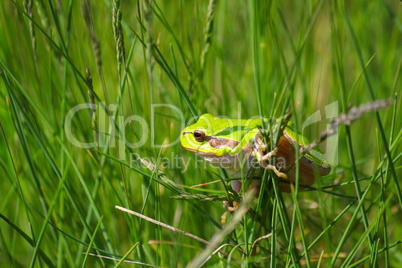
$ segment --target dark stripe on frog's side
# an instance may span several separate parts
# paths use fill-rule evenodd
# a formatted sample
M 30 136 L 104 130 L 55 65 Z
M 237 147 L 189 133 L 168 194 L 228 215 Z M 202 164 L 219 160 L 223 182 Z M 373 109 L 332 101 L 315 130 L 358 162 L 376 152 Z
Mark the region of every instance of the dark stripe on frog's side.
M 222 147 L 223 146 L 229 147 L 233 149 L 237 147 L 239 143 L 239 142 L 234 140 L 223 138 L 219 138 L 211 136 L 205 136 L 205 140 L 203 141 L 207 141 L 210 145 L 212 147 L 218 149 Z M 191 132 L 183 132 L 182 135 L 191 134 L 193 135 L 195 133 Z
M 236 148 L 239 143 L 238 141 L 228 139 L 224 138 L 218 138 L 210 136 L 206 136 L 205 139 L 210 145 L 211 147 L 219 149 L 219 148 L 223 147 L 223 146 L 232 148 L 232 149 Z

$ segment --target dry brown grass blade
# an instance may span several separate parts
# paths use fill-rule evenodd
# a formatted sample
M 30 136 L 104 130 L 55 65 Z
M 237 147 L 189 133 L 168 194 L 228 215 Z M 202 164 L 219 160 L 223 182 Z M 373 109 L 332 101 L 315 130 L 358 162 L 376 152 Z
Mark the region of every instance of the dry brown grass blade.
M 272 236 L 272 233 L 270 233 L 268 234 L 258 238 L 253 242 L 250 252 L 250 256 L 251 256 L 253 252 L 255 247 L 256 247 L 256 244 L 260 241 L 264 239 L 266 239 Z
M 159 268 L 161 266 L 155 266 L 153 265 L 140 262 L 127 260 L 124 260 L 124 263 L 129 263 L 136 264 L 148 267 L 155 267 Z M 102 255 L 92 254 L 94 253 L 88 253 L 88 255 L 92 256 L 106 259 L 116 261 L 120 261 L 120 259 L 110 257 Z M 83 254 L 86 254 L 86 252 L 83 252 Z
M 211 257 L 216 249 L 220 247 L 219 245 L 224 238 L 233 231 L 244 218 L 244 215 L 248 212 L 250 203 L 255 196 L 255 190 L 250 188 L 245 195 L 245 197 L 235 212 L 230 222 L 221 230 L 216 233 L 211 239 L 208 246 L 189 263 L 186 267 L 199 267 L 205 264 Z
M 338 126 L 342 124 L 345 125 L 350 125 L 354 121 L 362 117 L 363 114 L 367 112 L 380 110 L 385 108 L 391 105 L 393 101 L 392 99 L 383 99 L 363 104 L 359 106 L 354 106 L 350 108 L 348 113 L 344 113 L 340 114 L 337 118 L 331 120 L 330 129 L 322 132 L 319 138 L 315 140 L 310 144 L 301 148 L 300 150 L 300 154 L 306 153 L 311 149 L 317 146 L 317 145 L 338 132 Z
M 115 206 L 115 208 L 120 210 L 138 217 L 162 227 L 163 227 L 177 233 L 179 233 L 186 236 L 198 241 L 207 245 L 211 244 L 207 241 L 201 238 L 189 233 L 164 223 L 158 221 L 148 217 L 144 215 L 134 211 L 118 206 Z M 228 254 L 225 252 L 220 250 L 219 252 L 228 257 Z

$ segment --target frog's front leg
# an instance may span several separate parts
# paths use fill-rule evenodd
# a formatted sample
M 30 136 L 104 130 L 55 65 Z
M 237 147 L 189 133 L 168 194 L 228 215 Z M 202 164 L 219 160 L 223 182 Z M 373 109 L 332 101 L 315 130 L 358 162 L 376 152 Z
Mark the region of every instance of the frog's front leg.
M 277 153 L 278 149 L 279 148 L 275 148 L 275 149 L 268 153 L 264 155 L 257 155 L 257 159 L 259 160 L 259 164 L 266 169 L 274 171 L 274 172 L 277 176 L 282 178 L 287 179 L 287 175 L 285 173 L 278 171 L 278 169 L 273 165 L 271 165 L 265 162 L 268 161 L 270 159 Z
M 266 148 L 265 144 L 260 133 L 257 133 L 255 139 L 253 143 L 253 148 L 260 166 L 264 167 L 266 169 L 274 171 L 274 172 L 278 177 L 282 178 L 287 179 L 287 175 L 285 173 L 278 171 L 278 170 L 274 165 L 270 165 L 270 164 L 266 162 L 271 159 L 277 153 L 278 149 L 277 147 L 273 150 L 265 154 Z

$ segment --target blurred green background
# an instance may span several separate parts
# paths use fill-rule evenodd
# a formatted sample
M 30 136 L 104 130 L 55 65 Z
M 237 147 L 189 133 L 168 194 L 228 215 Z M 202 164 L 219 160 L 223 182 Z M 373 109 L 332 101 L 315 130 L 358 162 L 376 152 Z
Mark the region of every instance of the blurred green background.
M 207 165 L 200 167 L 201 161 L 183 149 L 179 143 L 163 148 L 152 146 L 176 142 L 182 128 L 197 116 L 207 112 L 216 115 L 247 118 L 254 116 L 280 117 L 285 107 L 296 107 L 292 118 L 301 127 L 307 118 L 319 110 L 324 119 L 302 133 L 315 140 L 330 121 L 325 118 L 325 106 L 335 102 L 340 114 L 350 107 L 371 102 L 375 99 L 392 99 L 392 105 L 377 112 L 368 112 L 349 127 L 340 126 L 336 153 L 338 160 L 330 175 L 317 181 L 315 190 L 283 195 L 279 207 L 276 194 L 268 186 L 256 218 L 248 214 L 231 234 L 232 241 L 225 237 L 219 245 L 228 243 L 237 245 L 248 253 L 243 256 L 230 246 L 221 249 L 235 257 L 230 264 L 225 254 L 217 253 L 207 262 L 207 266 L 306 266 L 377 265 L 381 267 L 396 267 L 401 263 L 402 221 L 400 188 L 395 183 L 401 176 L 401 129 L 400 110 L 402 42 L 402 8 L 399 1 L 227 1 L 115 1 L 5 0 L 0 2 L 0 119 L 2 134 L 0 140 L 0 266 L 114 266 L 118 262 L 84 254 L 90 248 L 91 253 L 119 259 L 138 243 L 128 259 L 157 266 L 183 267 L 202 252 L 206 245 L 115 209 L 116 204 L 208 240 L 219 230 L 220 217 L 225 211 L 220 201 L 178 200 L 170 198 L 179 194 L 182 185 L 188 193 L 225 196 L 225 186 L 219 179 L 225 172 Z M 99 141 L 100 148 L 85 149 L 74 146 L 68 138 L 64 125 L 68 111 L 82 103 L 96 103 L 95 118 L 90 109 L 81 109 L 72 118 L 71 134 L 81 142 Z M 122 135 L 111 136 L 111 123 L 123 131 L 128 142 L 146 141 L 139 147 L 116 150 L 116 141 L 121 145 Z M 166 174 L 152 172 L 129 155 L 141 157 L 158 166 Z M 272 232 L 273 237 L 261 240 L 253 255 L 249 252 L 255 239 Z M 185 187 L 211 182 L 217 183 L 190 189 Z M 145 126 L 139 123 L 132 115 L 144 118 Z M 109 114 L 102 108 L 115 104 Z M 289 220 L 287 224 L 279 217 L 286 214 Z M 154 104 L 171 105 L 154 108 Z

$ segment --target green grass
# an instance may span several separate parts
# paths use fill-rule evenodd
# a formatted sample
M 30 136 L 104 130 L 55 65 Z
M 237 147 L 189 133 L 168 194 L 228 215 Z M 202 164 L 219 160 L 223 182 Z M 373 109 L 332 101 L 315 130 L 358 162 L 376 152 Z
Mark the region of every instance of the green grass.
M 207 264 L 207 266 L 350 267 L 358 266 L 397 267 L 402 261 L 402 202 L 400 189 L 402 124 L 401 118 L 402 14 L 398 1 L 256 1 L 150 1 L 100 1 L 0 0 L 0 179 L 0 266 L 117 266 L 121 260 L 167 267 Z M 312 140 L 318 138 L 329 122 L 324 108 L 332 103 L 343 114 L 351 108 L 380 99 L 393 99 L 392 105 L 384 109 L 367 112 L 350 125 L 340 125 L 338 134 L 319 145 L 324 150 L 338 138 L 335 163 L 329 175 L 316 181 L 312 189 L 296 189 L 291 193 L 280 193 L 277 180 L 267 171 L 261 179 L 263 186 L 258 199 L 245 201 L 253 212 L 246 213 L 245 205 L 221 227 L 220 218 L 225 211 L 220 200 L 234 197 L 228 193 L 227 173 L 202 162 L 176 142 L 182 129 L 203 113 L 245 118 L 265 116 L 272 118 L 281 116 L 288 106 L 292 109 L 294 126 L 301 130 L 309 116 L 320 110 L 322 120 L 307 127 L 303 134 Z M 69 130 L 78 141 L 97 142 L 98 148 L 79 148 L 69 140 Z M 72 108 L 85 103 L 89 105 L 75 114 L 69 127 L 65 125 Z M 139 218 L 114 207 L 124 207 L 147 217 Z M 144 142 L 133 149 L 123 143 L 124 138 L 131 143 Z M 97 105 L 93 112 L 91 104 Z

